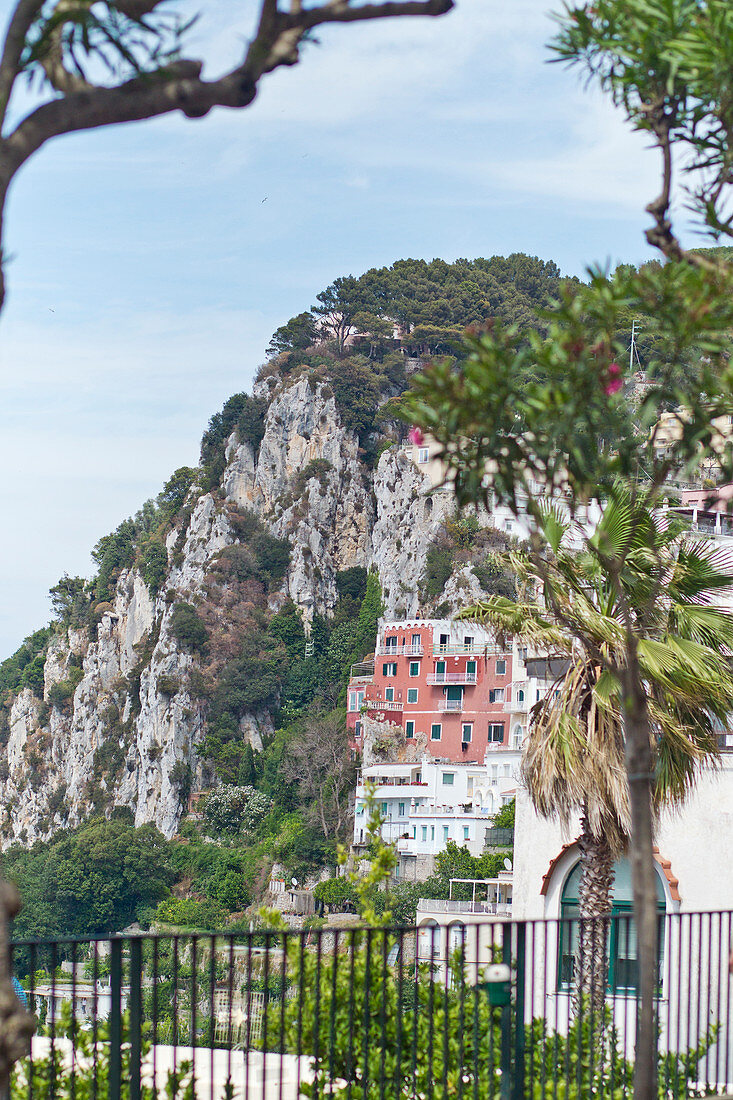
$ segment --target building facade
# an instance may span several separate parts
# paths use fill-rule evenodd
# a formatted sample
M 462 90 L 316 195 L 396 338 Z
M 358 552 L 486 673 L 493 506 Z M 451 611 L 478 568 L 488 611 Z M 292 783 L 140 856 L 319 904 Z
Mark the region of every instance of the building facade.
M 370 661 L 355 667 L 349 684 L 347 724 L 358 747 L 362 737 L 362 715 L 403 728 L 405 740 L 425 748 L 431 755 L 456 761 L 482 761 L 488 745 L 511 745 L 513 652 L 498 645 L 492 632 L 476 624 L 424 619 L 420 620 L 380 623 L 372 673 Z
M 397 875 L 400 879 L 421 880 L 433 873 L 436 857 L 451 841 L 477 857 L 485 850 L 487 831 L 496 812 L 515 796 L 520 755 L 519 750 L 504 749 L 487 752 L 485 764 L 437 761 L 425 754 L 420 762 L 379 764 L 364 768 L 358 777 L 355 807 L 354 847 L 357 852 L 367 844 L 367 787 L 371 788 L 382 818 L 381 834 L 384 840 L 396 844 L 399 860 Z

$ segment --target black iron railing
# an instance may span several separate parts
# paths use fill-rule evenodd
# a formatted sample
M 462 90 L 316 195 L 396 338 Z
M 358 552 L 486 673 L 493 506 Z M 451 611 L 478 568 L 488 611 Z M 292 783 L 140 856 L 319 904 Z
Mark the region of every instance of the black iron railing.
M 16 1066 L 10 1095 L 18 1100 L 164 1100 L 294 1100 L 303 1095 L 341 1100 L 520 1100 L 631 1096 L 636 998 L 635 934 L 631 916 L 622 913 L 602 922 L 557 921 L 461 923 L 456 915 L 436 914 L 437 924 L 421 910 L 420 928 L 343 928 L 227 935 L 146 935 L 13 943 L 11 962 L 38 1023 L 30 1058 Z M 661 919 L 657 1009 L 660 1095 L 673 1098 L 727 1091 L 733 1079 L 733 1034 L 730 972 L 731 913 L 664 915 Z

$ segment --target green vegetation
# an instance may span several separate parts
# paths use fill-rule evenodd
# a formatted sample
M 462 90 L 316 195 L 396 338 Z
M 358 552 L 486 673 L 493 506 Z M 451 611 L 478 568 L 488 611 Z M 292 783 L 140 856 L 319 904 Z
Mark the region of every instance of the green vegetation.
M 516 540 L 495 528 L 481 528 L 475 512 L 457 510 L 452 517 L 446 520 L 434 538 L 427 552 L 425 569 L 420 581 L 420 594 L 423 601 L 435 604 L 441 597 L 448 579 L 457 569 L 468 566 L 476 577 L 483 590 L 488 594 L 514 597 L 516 593 L 516 577 L 506 551 L 516 545 Z
M 48 843 L 38 842 L 28 849 L 16 845 L 5 851 L 3 861 L 4 875 L 17 883 L 24 899 L 24 908 L 13 923 L 16 938 L 53 937 L 118 931 L 153 910 L 158 901 L 167 895 L 174 879 L 170 861 L 170 846 L 154 826 L 146 825 L 136 829 L 126 819 L 92 820 L 73 831 L 57 833 Z
M 252 397 L 245 393 L 238 393 L 229 398 L 221 411 L 213 415 L 201 442 L 201 485 L 204 492 L 218 487 L 226 464 L 225 452 L 226 442 L 233 431 L 237 431 L 240 441 L 248 443 L 256 456 L 265 431 L 264 419 L 267 405 L 264 400 Z

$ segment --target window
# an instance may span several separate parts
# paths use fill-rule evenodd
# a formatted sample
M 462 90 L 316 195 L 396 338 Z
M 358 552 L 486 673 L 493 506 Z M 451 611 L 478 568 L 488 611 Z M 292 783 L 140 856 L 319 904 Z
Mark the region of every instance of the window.
M 426 448 L 419 448 L 418 456 L 418 460 L 419 464 L 426 464 L 429 460 L 429 449 L 425 447 Z
M 454 785 L 455 773 L 443 773 L 442 780 L 443 785 Z
M 352 712 L 358 710 L 357 705 L 356 698 L 357 700 L 356 692 L 349 692 L 349 711 Z
M 477 666 L 475 661 L 471 660 L 466 662 L 466 677 L 468 680 L 475 681 L 476 679 L 476 670 Z
M 422 826 L 421 833 L 421 838 L 423 842 L 427 842 L 427 826 Z
M 385 701 L 392 702 L 394 701 L 394 687 L 387 687 L 385 690 Z
M 431 740 L 440 740 L 442 733 L 442 728 L 441 724 L 431 724 Z
M 638 966 L 636 929 L 632 914 L 632 893 L 630 864 L 626 858 L 619 858 L 614 865 L 612 916 L 608 948 L 608 988 L 614 992 L 636 991 L 638 982 Z M 580 931 L 578 920 L 571 920 L 579 916 L 578 891 L 580 876 L 580 863 L 577 863 L 568 877 L 562 893 L 561 917 L 571 919 L 569 923 L 561 922 L 559 930 L 559 970 L 558 979 L 560 987 L 567 989 L 573 986 Z M 661 976 L 663 972 L 665 898 L 659 874 L 655 873 L 657 896 L 659 954 L 657 975 L 658 993 L 661 992 Z
M 418 677 L 420 674 L 420 662 L 416 661 L 411 661 L 409 664 L 409 673 L 410 677 Z
M 412 827 L 412 839 L 416 839 L 416 827 L 414 824 Z
M 523 689 L 522 690 L 521 688 L 517 690 L 517 701 L 521 703 L 522 702 L 524 702 L 525 697 L 525 693 Z
M 493 765 L 491 769 L 491 774 L 492 784 L 496 784 L 498 777 L 498 765 Z
M 439 639 L 439 644 L 441 648 L 447 648 L 449 644 L 449 634 L 440 634 Z
M 365 695 L 364 691 L 357 691 L 357 707 L 360 711 L 364 701 L 364 695 Z
M 443 826 L 443 839 L 446 843 L 449 839 L 450 830 L 449 832 L 449 826 L 445 825 L 447 826 Z
M 356 809 L 357 814 L 364 814 L 365 804 L 359 804 Z
M 489 703 L 504 703 L 504 688 L 496 688 L 494 689 L 490 689 L 489 694 Z
M 398 805 L 398 816 L 402 817 L 405 816 L 405 803 L 401 801 Z
M 462 723 L 462 742 L 466 743 L 470 743 L 472 741 L 473 723 Z
M 405 730 L 406 738 L 410 739 L 414 738 L 415 732 L 415 724 L 414 720 L 407 720 L 405 724 Z
M 470 775 L 467 779 L 467 795 L 472 795 L 474 788 L 474 777 Z
M 463 826 L 463 837 L 464 841 L 466 841 L 470 839 L 470 830 L 469 826 Z
M 502 659 L 497 659 L 496 664 L 496 675 L 506 675 L 506 660 Z
M 446 666 L 445 661 L 436 661 L 435 666 L 435 675 L 441 683 L 445 676 Z
M 397 650 L 398 638 L 397 636 L 387 636 L 385 639 L 385 648 L 388 650 L 392 649 Z
M 506 777 L 510 777 L 511 773 L 511 766 L 508 764 L 504 764 L 503 767 L 503 775 Z
M 361 736 L 361 729 L 362 725 L 361 721 L 356 721 L 354 728 L 354 733 L 357 738 Z
M 464 636 L 463 643 L 465 650 L 470 651 L 473 649 L 474 640 L 472 636 Z
M 397 663 L 395 662 L 383 663 L 383 677 L 393 677 L 397 675 Z
M 381 810 L 382 814 L 386 816 L 388 812 L 388 803 L 386 802 L 382 802 L 381 805 Z
M 433 824 L 431 827 L 431 840 L 434 841 L 435 837 L 435 827 Z
M 407 693 L 407 700 L 408 704 L 416 704 L 418 701 L 418 689 L 414 688 L 408 688 Z
M 504 723 L 490 723 L 488 729 L 488 741 L 498 743 L 504 741 Z

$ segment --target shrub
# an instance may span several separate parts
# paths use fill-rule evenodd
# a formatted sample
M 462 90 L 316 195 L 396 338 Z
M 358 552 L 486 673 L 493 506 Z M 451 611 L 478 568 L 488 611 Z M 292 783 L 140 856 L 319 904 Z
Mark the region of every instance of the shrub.
M 171 697 L 175 696 L 180 690 L 180 683 L 175 677 L 164 674 L 157 678 L 157 686 L 158 692 L 166 696 Z
M 164 544 L 156 538 L 150 538 L 143 545 L 141 552 L 140 566 L 141 574 L 153 597 L 157 595 L 165 579 L 168 566 L 168 556 Z
M 170 625 L 171 631 L 178 644 L 182 648 L 197 651 L 203 650 L 208 640 L 208 632 L 195 607 L 189 603 L 182 601 L 175 605 L 171 616 Z

